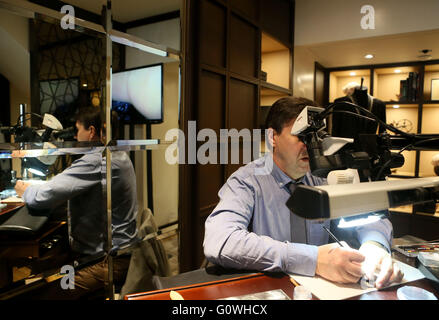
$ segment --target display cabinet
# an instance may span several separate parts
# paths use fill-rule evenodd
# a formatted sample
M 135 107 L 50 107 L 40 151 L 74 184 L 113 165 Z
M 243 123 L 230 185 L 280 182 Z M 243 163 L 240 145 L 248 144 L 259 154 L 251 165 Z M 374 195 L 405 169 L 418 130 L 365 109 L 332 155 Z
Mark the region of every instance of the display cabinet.
M 345 96 L 343 92 L 343 88 L 347 85 L 351 83 L 356 83 L 360 86 L 362 84 L 370 90 L 370 69 L 352 69 L 350 70 L 343 70 L 331 72 L 329 74 L 329 102 L 332 103 L 336 99 Z
M 328 85 L 329 103 L 345 95 L 342 91 L 344 85 L 351 82 L 360 83 L 362 78 L 368 89 L 368 93 L 384 102 L 386 109 L 386 122 L 407 133 L 420 134 L 439 134 L 439 105 L 438 101 L 439 67 L 439 61 L 434 60 L 378 65 L 357 66 L 325 69 L 329 81 Z M 439 208 L 434 213 L 427 207 L 409 205 L 391 209 L 390 219 L 394 225 L 394 237 L 410 234 L 422 237 L 431 240 L 436 239 L 439 235 L 437 231 Z M 402 179 L 435 176 L 434 168 L 431 162 L 433 156 L 439 154 L 439 150 L 435 151 L 423 150 L 407 150 L 402 152 L 406 163 L 401 167 L 391 169 L 391 174 L 387 179 Z
M 263 109 L 272 105 L 277 100 L 282 97 L 287 96 L 292 94 L 291 79 L 292 81 L 292 64 L 291 51 L 289 47 L 274 38 L 265 32 L 261 32 L 261 78 L 260 101 L 259 105 L 263 108 L 262 113 L 261 123 L 263 123 L 263 116 L 267 114 Z
M 368 89 L 368 93 L 374 97 L 384 102 L 386 106 L 386 122 L 407 133 L 420 134 L 439 134 L 439 126 L 436 120 L 439 115 L 439 108 L 436 85 L 435 79 L 439 79 L 439 61 L 428 61 L 424 62 L 413 62 L 378 65 L 359 66 L 326 69 L 329 81 L 329 104 L 337 98 L 345 96 L 342 90 L 343 86 L 351 82 L 361 83 L 361 79 Z M 405 162 L 403 167 L 392 169 L 392 177 L 423 177 L 435 175 L 431 163 L 431 159 L 438 151 L 403 151 Z
M 292 62 L 291 51 L 289 47 L 274 38 L 265 32 L 261 32 L 261 78 L 260 95 L 258 113 L 258 124 L 260 129 L 265 129 L 265 121 L 270 108 L 275 101 L 283 97 L 292 95 Z M 268 152 L 266 145 L 264 133 L 261 136 L 261 154 Z

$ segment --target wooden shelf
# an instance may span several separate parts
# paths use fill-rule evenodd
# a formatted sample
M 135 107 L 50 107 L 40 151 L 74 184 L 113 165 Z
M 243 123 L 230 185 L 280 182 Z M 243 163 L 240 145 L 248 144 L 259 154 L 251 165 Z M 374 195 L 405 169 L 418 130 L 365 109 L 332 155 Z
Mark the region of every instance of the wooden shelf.
M 372 76 L 373 86 L 369 93 L 374 97 L 383 101 L 386 106 L 386 122 L 395 126 L 401 130 L 415 134 L 439 134 L 439 125 L 436 120 L 439 119 L 439 100 L 431 100 L 431 85 L 432 79 L 439 79 L 439 60 L 434 61 L 422 62 L 416 61 L 404 63 L 381 65 L 370 65 L 363 69 L 355 66 L 339 68 L 327 69 L 327 75 L 329 79 L 329 102 L 336 98 L 345 96 L 341 91 L 340 79 L 345 82 L 350 81 L 349 75 L 353 72 L 358 71 L 357 75 L 366 77 L 368 74 Z M 439 153 L 439 151 L 429 151 L 404 151 L 405 162 L 404 166 L 400 168 L 392 169 L 393 174 L 389 177 L 400 178 L 408 178 L 434 176 L 433 166 L 431 164 L 431 160 L 432 156 Z M 415 72 L 419 75 L 418 79 L 424 83 L 419 83 L 416 101 L 398 101 L 400 90 L 401 80 L 406 80 L 409 76 L 409 72 Z M 400 108 L 393 108 L 396 104 Z
M 288 88 L 291 86 L 290 82 L 291 80 L 292 66 L 290 49 L 275 39 L 263 32 L 261 33 L 261 70 L 267 73 L 266 83 L 267 82 L 282 88 Z
M 422 102 L 419 101 L 411 102 L 407 102 L 391 101 L 385 101 L 383 102 L 387 105 L 418 105 Z
M 279 86 L 275 84 L 269 83 L 265 81 L 261 81 L 261 90 L 263 93 L 261 92 L 261 95 L 279 95 L 292 94 L 292 90 L 284 87 Z

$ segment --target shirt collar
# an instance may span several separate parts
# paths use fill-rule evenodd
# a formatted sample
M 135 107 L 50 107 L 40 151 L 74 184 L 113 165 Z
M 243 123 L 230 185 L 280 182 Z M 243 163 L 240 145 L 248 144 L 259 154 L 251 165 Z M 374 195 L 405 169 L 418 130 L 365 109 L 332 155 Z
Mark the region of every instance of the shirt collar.
M 271 173 L 274 178 L 279 186 L 281 188 L 288 184 L 288 183 L 293 182 L 291 183 L 303 182 L 305 175 L 297 180 L 295 180 L 291 178 L 279 168 L 273 160 L 273 169 Z M 267 155 L 270 156 L 272 155 Z

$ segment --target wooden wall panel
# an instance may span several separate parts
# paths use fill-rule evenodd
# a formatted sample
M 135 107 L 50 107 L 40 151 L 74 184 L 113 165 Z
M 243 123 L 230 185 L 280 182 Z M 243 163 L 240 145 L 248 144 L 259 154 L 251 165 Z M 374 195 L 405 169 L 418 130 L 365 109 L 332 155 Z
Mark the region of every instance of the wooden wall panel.
M 208 71 L 202 70 L 200 73 L 199 99 L 197 111 L 197 130 L 201 130 L 203 128 L 210 128 L 216 131 L 219 136 L 219 130 L 224 127 L 225 101 L 225 77 Z
M 257 121 L 258 95 L 263 84 L 258 77 L 261 61 L 261 32 L 268 33 L 292 49 L 292 33 L 295 18 L 291 16 L 294 0 L 185 0 L 189 11 L 184 37 L 187 42 L 185 63 L 186 67 L 184 108 L 181 126 L 187 137 L 188 129 L 187 120 L 197 120 L 197 132 L 204 128 L 212 128 L 220 136 L 219 129 L 249 129 L 251 139 L 252 130 L 258 127 Z M 239 163 L 231 164 L 230 138 L 227 145 L 228 155 L 228 164 L 220 164 L 221 143 L 217 145 L 217 164 L 205 164 L 185 165 L 180 168 L 180 209 L 179 223 L 180 231 L 180 273 L 198 268 L 204 258 L 202 247 L 204 235 L 204 221 L 214 208 L 219 200 L 217 194 L 227 178 L 244 163 L 243 154 L 249 153 L 252 161 L 252 150 L 244 149 L 247 145 L 241 140 L 239 147 Z M 205 143 L 199 141 L 197 151 Z M 269 10 L 264 13 L 260 9 Z
M 230 89 L 228 105 L 229 106 L 228 110 L 229 114 L 228 119 L 228 128 L 235 128 L 239 130 L 245 128 L 251 129 L 255 127 L 256 110 L 258 102 L 257 95 L 257 85 L 236 79 L 231 78 L 229 83 Z
M 220 134 L 220 129 L 224 127 L 225 101 L 225 76 L 202 70 L 200 74 L 199 100 L 197 118 L 197 131 L 207 128 L 212 129 L 216 132 L 216 136 L 219 140 Z M 218 201 L 217 196 L 218 191 L 224 182 L 223 179 L 223 167 L 219 164 L 220 160 L 219 156 L 220 148 L 215 142 L 217 155 L 216 160 L 217 164 L 204 164 L 198 165 L 196 170 L 197 174 L 197 185 L 201 187 L 198 192 L 197 208 L 201 209 L 210 206 Z M 203 145 L 207 147 L 206 142 L 197 142 L 198 148 Z M 209 148 L 209 151 L 216 151 L 212 148 Z
M 249 129 L 251 138 L 252 129 L 258 127 L 255 125 L 257 116 L 256 110 L 258 98 L 257 95 L 257 85 L 236 79 L 231 78 L 229 83 L 230 91 L 229 95 L 228 122 L 228 128 L 234 128 L 240 131 L 243 129 Z M 230 144 L 228 153 L 229 163 L 226 167 L 225 177 L 226 179 L 235 171 L 240 167 L 245 164 L 244 153 L 247 155 L 247 160 L 251 153 L 251 141 L 243 141 L 241 140 L 239 150 L 239 163 L 237 164 L 231 163 L 232 151 L 232 147 Z
M 250 77 L 257 77 L 258 61 L 258 39 L 257 28 L 246 22 L 232 13 L 230 24 L 230 42 L 229 46 L 230 54 L 230 71 L 233 72 Z
M 261 24 L 262 28 L 266 30 L 269 34 L 275 37 L 284 43 L 292 45 L 293 29 L 293 23 L 294 17 L 291 17 L 291 13 L 293 8 L 291 1 L 285 0 L 261 0 L 261 10 L 260 14 Z
M 258 5 L 258 1 L 252 0 L 229 0 L 230 3 L 232 8 L 238 10 L 236 11 L 251 19 L 256 20 L 258 19 L 258 12 L 259 14 Z
M 200 62 L 220 67 L 225 67 L 226 63 L 226 26 L 227 14 L 226 9 L 207 0 L 200 1 L 200 22 L 201 28 L 199 28 L 200 38 Z
M 208 164 L 197 166 L 197 183 L 201 184 L 203 187 L 198 190 L 198 198 L 197 205 L 200 211 L 202 212 L 207 210 L 206 214 L 208 215 L 219 200 L 218 196 L 218 192 L 224 183 L 223 178 L 224 175 L 223 170 L 223 166 L 220 165 Z

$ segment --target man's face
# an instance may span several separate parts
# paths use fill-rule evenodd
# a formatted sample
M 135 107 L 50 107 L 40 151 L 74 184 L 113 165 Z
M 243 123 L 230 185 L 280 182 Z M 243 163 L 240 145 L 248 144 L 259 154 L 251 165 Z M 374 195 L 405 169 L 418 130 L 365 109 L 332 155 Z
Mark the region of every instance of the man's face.
M 85 129 L 84 125 L 78 121 L 76 121 L 76 125 L 77 131 L 76 137 L 75 137 L 77 141 L 82 142 L 87 141 L 91 141 L 92 135 L 92 125 L 89 129 Z
M 310 170 L 308 153 L 305 145 L 297 136 L 291 135 L 291 130 L 295 120 L 294 118 L 283 128 L 280 134 L 273 130 L 273 159 L 280 169 L 290 176 L 291 178 L 296 179 L 301 177 Z

